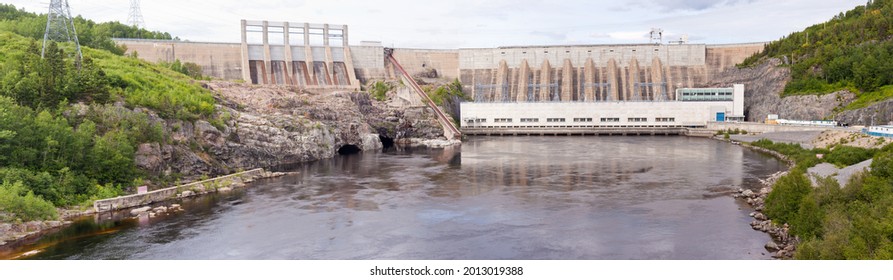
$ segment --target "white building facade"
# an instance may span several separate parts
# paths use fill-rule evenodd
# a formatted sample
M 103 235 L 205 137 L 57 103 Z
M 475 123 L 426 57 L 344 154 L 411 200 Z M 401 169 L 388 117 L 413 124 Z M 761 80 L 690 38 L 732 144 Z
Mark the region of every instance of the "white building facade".
M 744 85 L 737 84 L 730 88 L 692 89 L 681 89 L 677 91 L 678 99 L 670 101 L 572 102 L 548 102 L 484 103 L 466 102 L 461 104 L 461 124 L 463 128 L 580 128 L 591 127 L 595 128 L 606 127 L 701 127 L 706 126 L 707 122 L 744 121 Z

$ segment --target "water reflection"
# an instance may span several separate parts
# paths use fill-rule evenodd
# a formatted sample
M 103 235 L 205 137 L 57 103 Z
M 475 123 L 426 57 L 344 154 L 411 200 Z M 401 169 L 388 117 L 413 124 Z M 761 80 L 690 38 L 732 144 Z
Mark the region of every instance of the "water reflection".
M 240 193 L 202 198 L 184 203 L 187 212 L 155 219 L 142 226 L 138 221 L 124 220 L 110 226 L 116 231 L 49 246 L 38 258 L 113 259 L 735 259 L 764 258 L 762 246 L 769 238 L 748 228 L 747 210 L 730 198 L 715 193 L 756 183 L 758 178 L 783 168 L 777 161 L 738 147 L 704 139 L 680 137 L 523 137 L 501 138 L 482 137 L 469 139 L 463 146 L 445 149 L 413 149 L 346 156 L 295 167 L 300 174 L 261 182 Z

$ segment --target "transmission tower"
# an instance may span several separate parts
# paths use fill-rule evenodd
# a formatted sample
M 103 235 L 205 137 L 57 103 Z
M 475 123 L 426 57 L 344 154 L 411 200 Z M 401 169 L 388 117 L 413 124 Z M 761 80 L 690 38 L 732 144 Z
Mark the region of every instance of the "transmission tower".
M 49 7 L 48 17 L 45 32 L 42 52 L 41 57 L 45 56 L 46 49 L 49 41 L 66 42 L 74 41 L 77 53 L 76 58 L 76 63 L 80 68 L 80 63 L 82 59 L 82 54 L 77 35 L 73 19 L 70 12 L 70 8 L 67 0 L 52 0 Z
M 141 28 L 146 28 L 145 24 L 144 19 L 141 12 L 140 4 L 140 0 L 130 0 L 130 10 L 128 18 L 128 24 L 134 27 Z

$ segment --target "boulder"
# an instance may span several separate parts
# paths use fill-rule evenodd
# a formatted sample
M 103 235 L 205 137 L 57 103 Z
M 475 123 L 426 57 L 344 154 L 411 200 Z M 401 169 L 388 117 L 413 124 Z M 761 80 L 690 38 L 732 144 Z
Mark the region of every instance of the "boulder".
M 383 143 L 382 143 L 378 134 L 363 134 L 362 137 L 362 143 L 360 146 L 361 150 L 366 151 L 372 151 L 381 150 L 383 147 Z
M 775 255 L 774 257 L 780 259 L 788 257 L 788 252 L 784 250 L 779 250 Z
M 142 207 L 131 210 L 131 215 L 139 215 L 148 211 L 152 209 L 151 207 L 147 206 L 143 207 Z
M 181 197 L 190 197 L 195 195 L 195 193 L 193 191 L 189 190 L 185 191 L 184 190 L 181 194 Z
M 769 242 L 765 244 L 764 248 L 771 252 L 774 252 L 779 250 L 779 246 L 774 242 L 773 241 L 769 241 Z
M 758 220 L 763 221 L 767 219 L 767 217 L 762 213 L 757 212 L 753 217 Z
M 225 193 L 229 192 L 233 190 L 231 187 L 222 187 L 217 190 L 218 192 Z
M 748 197 L 752 197 L 754 195 L 753 191 L 749 190 L 744 190 L 742 193 L 743 196 Z

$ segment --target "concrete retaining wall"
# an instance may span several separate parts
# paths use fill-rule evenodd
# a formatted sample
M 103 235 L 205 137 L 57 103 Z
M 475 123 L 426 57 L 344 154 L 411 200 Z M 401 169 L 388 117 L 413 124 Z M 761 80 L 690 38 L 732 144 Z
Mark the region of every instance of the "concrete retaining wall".
M 115 39 L 115 43 L 127 46 L 127 54 L 137 53 L 139 58 L 153 63 L 160 62 L 172 62 L 177 60 L 194 63 L 202 66 L 203 75 L 228 80 L 242 79 L 242 57 L 240 44 L 234 43 L 206 43 L 158 40 Z
M 101 200 L 94 201 L 94 211 L 99 212 L 118 210 L 142 206 L 175 198 L 184 191 L 192 191 L 196 193 L 200 193 L 214 191 L 218 188 L 244 183 L 245 180 L 259 178 L 265 171 L 261 168 L 251 170 L 215 178 L 163 189 L 157 190 L 142 194 L 136 194 Z
M 836 128 L 830 127 L 806 126 L 782 125 L 772 125 L 760 123 L 736 122 L 708 122 L 706 128 L 716 131 L 732 129 L 744 130 L 748 132 L 758 133 L 775 132 L 786 132 L 809 131 L 822 131 Z

